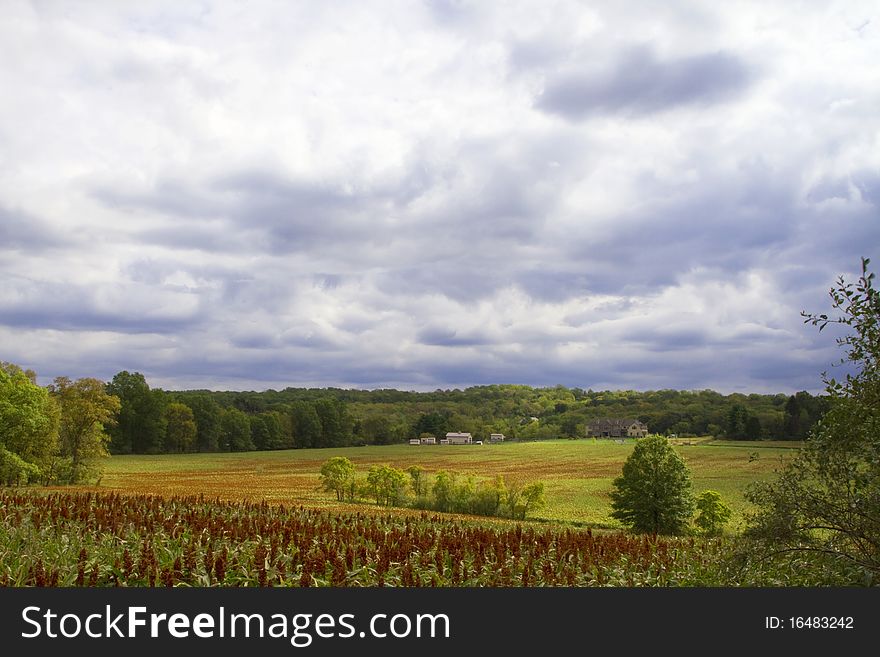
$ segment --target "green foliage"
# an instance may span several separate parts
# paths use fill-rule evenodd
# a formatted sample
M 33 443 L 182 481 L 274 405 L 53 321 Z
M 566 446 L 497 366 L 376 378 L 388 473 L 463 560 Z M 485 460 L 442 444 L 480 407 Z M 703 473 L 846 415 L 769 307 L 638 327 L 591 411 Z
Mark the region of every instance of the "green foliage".
M 450 431 L 448 417 L 442 413 L 433 410 L 432 412 L 420 414 L 413 427 L 413 435 L 419 435 L 424 434 L 439 437 L 444 435 Z
M 269 441 L 269 430 L 263 415 L 250 416 L 251 438 L 252 442 L 256 450 L 263 450 L 268 449 L 267 445 Z
M 510 516 L 517 519 L 525 519 L 528 513 L 544 508 L 546 503 L 544 495 L 544 484 L 541 482 L 533 482 L 524 486 L 516 485 L 511 485 L 509 489 L 506 501 Z
M 110 450 L 114 453 L 124 453 L 149 454 L 162 452 L 165 446 L 165 410 L 166 400 L 163 390 L 151 390 L 142 373 L 122 371 L 116 374 L 107 386 L 108 393 L 119 398 L 121 405 L 116 424 L 110 428 L 111 441 Z
M 39 480 L 42 475 L 41 469 L 35 464 L 26 461 L 16 454 L 8 450 L 0 444 L 0 485 L 5 486 L 23 486 Z
M 196 449 L 200 452 L 217 452 L 220 448 L 220 421 L 222 413 L 222 407 L 207 393 L 201 393 L 194 395 L 187 395 L 182 398 L 182 403 L 186 404 L 192 411 L 197 430 L 196 443 Z
M 455 479 L 455 475 L 444 470 L 440 470 L 435 475 L 434 482 L 431 488 L 434 498 L 434 508 L 439 511 L 444 512 L 451 511 L 454 497 Z
M 856 283 L 847 283 L 842 276 L 830 293 L 833 308 L 843 313 L 836 318 L 803 313 L 806 322 L 823 329 L 831 322 L 848 327 L 852 332 L 836 341 L 846 352 L 842 359 L 852 370 L 843 381 L 825 378 L 830 407 L 797 458 L 783 468 L 776 480 L 756 485 L 746 497 L 760 508 L 751 519 L 748 535 L 756 539 L 763 554 L 814 552 L 835 557 L 863 569 L 867 581 L 880 581 L 880 292 L 873 286 L 874 274 L 868 271 L 869 260 L 863 259 L 861 276 Z
M 165 412 L 166 428 L 166 437 L 165 442 L 166 452 L 173 453 L 191 452 L 195 449 L 198 435 L 198 431 L 193 412 L 189 406 L 178 402 L 173 402 L 167 405 Z
M 354 501 L 357 492 L 374 500 L 378 506 L 409 506 L 443 512 L 489 516 L 505 516 L 523 520 L 530 513 L 545 507 L 544 486 L 543 482 L 532 482 L 526 485 L 516 484 L 508 488 L 502 475 L 496 475 L 493 479 L 477 483 L 475 476 L 441 470 L 434 475 L 432 484 L 428 487 L 426 471 L 422 466 L 410 466 L 406 471 L 384 464 L 371 466 L 362 485 L 356 485 L 355 466 L 345 457 L 333 457 L 321 466 L 320 476 L 323 490 L 335 492 L 338 501 Z M 415 497 L 408 499 L 406 492 L 408 478 Z
M 614 480 L 614 489 L 611 494 L 612 502 L 611 516 L 638 532 L 661 534 L 678 534 L 683 533 L 693 512 L 693 504 L 689 471 L 684 462 L 664 437 L 656 435 L 650 435 L 637 441 L 633 452 L 624 464 L 622 475 Z
M 285 431 L 283 426 L 284 418 L 279 412 L 269 411 L 251 417 L 253 443 L 258 450 L 268 450 L 283 449 L 292 447 L 292 442 L 289 435 L 285 435 Z
M 344 501 L 346 493 L 353 490 L 354 477 L 355 473 L 355 466 L 348 458 L 336 456 L 329 459 L 323 463 L 320 469 L 320 478 L 323 490 L 330 492 L 335 492 L 338 501 Z
M 9 363 L 0 363 L 0 447 L 7 451 L 6 466 L 10 481 L 16 478 L 17 471 L 30 482 L 37 472 L 48 469 L 58 452 L 59 408 L 46 390 L 36 385 L 33 372 L 26 372 Z M 34 465 L 35 470 L 26 464 Z
M 506 503 L 508 492 L 503 475 L 496 475 L 492 480 L 481 484 L 476 491 L 471 505 L 472 513 L 484 516 L 497 516 L 502 514 L 504 510 L 502 506 Z
M 73 382 L 68 377 L 57 377 L 49 389 L 60 408 L 60 456 L 70 459 L 70 469 L 66 469 L 62 483 L 78 483 L 100 474 L 96 460 L 108 455 L 107 447 L 111 438 L 105 431 L 105 427 L 112 426 L 121 407 L 120 399 L 107 393 L 104 383 L 94 378 L 83 378 Z
M 759 440 L 762 436 L 762 429 L 760 421 L 756 415 L 745 408 L 744 405 L 737 403 L 731 408 L 727 414 L 724 433 L 726 438 L 737 440 Z
M 344 405 L 337 400 L 330 397 L 325 397 L 314 402 L 315 411 L 320 421 L 321 431 L 319 439 L 312 445 L 318 447 L 339 447 L 349 445 L 351 441 L 351 423 Z
M 229 408 L 222 415 L 220 426 L 221 431 L 220 436 L 220 442 L 222 447 L 229 451 L 249 451 L 255 449 L 251 437 L 251 428 L 249 416 L 236 408 Z
M 293 405 L 292 414 L 292 420 L 295 446 L 301 448 L 320 447 L 322 442 L 322 423 L 313 403 L 302 401 L 298 401 Z
M 369 470 L 366 481 L 369 494 L 376 500 L 376 504 L 382 506 L 395 506 L 400 505 L 404 498 L 407 479 L 406 473 L 388 464 L 371 466 Z
M 360 429 L 359 433 L 361 437 L 366 443 L 379 445 L 390 444 L 400 441 L 404 436 L 400 436 L 390 417 L 383 414 L 371 414 L 363 419 L 359 425 Z
M 730 508 L 722 499 L 721 494 L 713 490 L 705 490 L 697 497 L 695 504 L 698 514 L 694 522 L 700 532 L 707 536 L 717 536 L 721 534 L 724 526 L 729 522 L 732 512 Z
M 408 467 L 406 471 L 409 475 L 411 480 L 411 486 L 415 495 L 420 498 L 425 492 L 425 468 L 419 465 L 413 465 Z
M 392 390 L 295 389 L 243 392 L 182 391 L 167 395 L 161 391 L 151 391 L 162 411 L 166 395 L 192 408 L 197 428 L 197 449 L 205 453 L 229 448 L 220 443 L 220 418 L 224 409 L 235 408 L 254 420 L 252 440 L 256 449 L 273 449 L 398 443 L 419 435 L 443 436 L 448 430 L 468 431 L 484 442 L 492 432 L 504 433 L 508 440 L 533 441 L 583 437 L 588 421 L 601 417 L 634 417 L 646 423 L 652 432 L 685 436 L 721 435 L 735 439 L 801 439 L 821 415 L 824 400 L 802 392 L 795 394 L 799 411 L 796 422 L 793 408 L 786 409 L 788 395 L 735 394 L 724 396 L 712 391 L 587 391 L 559 386 L 539 388 L 517 385 L 491 385 L 423 393 Z M 118 427 L 112 430 L 114 453 L 153 453 L 165 450 L 164 414 L 157 420 L 143 394 L 149 388 L 140 373 L 120 372 L 109 386 L 124 401 Z M 270 425 L 269 413 L 274 413 L 280 423 L 281 435 Z

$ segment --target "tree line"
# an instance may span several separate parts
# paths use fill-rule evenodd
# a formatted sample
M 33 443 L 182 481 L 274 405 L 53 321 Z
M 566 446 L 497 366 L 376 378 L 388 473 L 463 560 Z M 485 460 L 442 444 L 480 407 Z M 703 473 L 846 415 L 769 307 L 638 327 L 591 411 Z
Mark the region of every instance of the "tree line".
M 488 481 L 478 482 L 473 475 L 466 475 L 453 471 L 441 470 L 430 476 L 422 466 L 412 465 L 404 471 L 388 464 L 371 466 L 365 476 L 358 475 L 354 464 L 347 457 L 335 456 L 322 463 L 319 475 L 323 490 L 335 493 L 338 502 L 357 502 L 367 499 L 375 501 L 376 505 L 390 507 L 408 507 L 425 510 L 496 517 L 505 517 L 524 520 L 528 514 L 545 507 L 544 483 L 536 480 L 527 484 L 519 482 L 506 482 L 501 474 Z
M 722 395 L 713 391 L 597 391 L 563 387 L 537 388 L 521 385 L 493 385 L 423 393 L 383 389 L 371 391 L 330 388 L 290 388 L 260 392 L 170 391 L 150 387 L 143 373 L 120 371 L 106 384 L 93 377 L 72 381 L 62 376 L 46 387 L 37 386 L 35 373 L 5 362 L 0 373 L 0 482 L 75 483 L 97 475 L 96 460 L 104 454 L 144 454 L 268 450 L 399 443 L 421 435 L 443 436 L 447 431 L 467 431 L 479 440 L 487 440 L 490 433 L 503 433 L 508 439 L 529 440 L 584 437 L 589 420 L 601 417 L 629 417 L 645 422 L 653 434 L 712 435 L 739 440 L 775 439 L 802 440 L 828 408 L 828 397 L 801 392 L 794 395 Z
M 562 387 L 540 388 L 518 385 L 495 385 L 426 393 L 387 390 L 367 391 L 332 388 L 269 390 L 264 392 L 166 391 L 150 387 L 142 373 L 122 371 L 114 376 L 105 389 L 121 401 L 118 422 L 109 428 L 112 454 L 238 451 L 393 444 L 426 434 L 441 437 L 448 431 L 468 431 L 478 440 L 488 440 L 490 433 L 503 433 L 508 439 L 529 440 L 584 437 L 589 420 L 604 417 L 632 417 L 646 423 L 652 433 L 683 436 L 710 435 L 737 440 L 803 440 L 826 409 L 826 398 L 803 392 L 792 395 L 722 395 L 713 391 L 595 391 Z

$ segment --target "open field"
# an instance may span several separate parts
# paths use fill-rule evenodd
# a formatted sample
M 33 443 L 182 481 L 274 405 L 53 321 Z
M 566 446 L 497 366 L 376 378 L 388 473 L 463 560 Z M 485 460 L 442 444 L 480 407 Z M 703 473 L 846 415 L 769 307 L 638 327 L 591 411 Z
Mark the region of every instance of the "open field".
M 171 495 L 204 495 L 228 500 L 265 501 L 316 508 L 352 510 L 352 505 L 339 505 L 333 496 L 319 489 L 318 471 L 322 462 L 333 456 L 342 455 L 354 461 L 359 472 L 366 472 L 370 465 L 388 463 L 400 468 L 418 464 L 433 472 L 443 469 L 473 474 L 479 478 L 502 474 L 507 481 L 544 481 L 546 488 L 547 507 L 536 514 L 536 519 L 592 525 L 598 527 L 618 527 L 609 517 L 611 481 L 620 474 L 623 463 L 632 450 L 632 442 L 620 444 L 609 441 L 553 441 L 463 446 L 419 446 L 401 445 L 263 452 L 145 456 L 114 456 L 107 460 L 100 491 Z M 717 489 L 735 512 L 731 525 L 735 530 L 747 505 L 742 495 L 750 483 L 770 477 L 781 460 L 793 454 L 792 443 L 716 443 L 697 440 L 676 447 L 691 469 L 695 491 Z

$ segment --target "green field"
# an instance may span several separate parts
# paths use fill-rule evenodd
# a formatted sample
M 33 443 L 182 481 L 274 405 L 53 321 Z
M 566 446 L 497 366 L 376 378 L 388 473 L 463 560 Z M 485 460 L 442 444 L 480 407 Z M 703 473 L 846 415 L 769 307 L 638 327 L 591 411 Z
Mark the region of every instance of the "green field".
M 457 446 L 419 446 L 401 445 L 238 453 L 141 456 L 114 456 L 107 460 L 99 490 L 113 492 L 179 495 L 202 494 L 229 500 L 265 501 L 318 508 L 351 510 L 353 506 L 338 504 L 332 494 L 320 491 L 318 473 L 321 463 L 332 456 L 342 455 L 354 461 L 359 472 L 366 472 L 370 465 L 387 463 L 402 469 L 418 463 L 430 473 L 445 469 L 487 478 L 502 474 L 507 481 L 544 481 L 548 506 L 535 514 L 535 519 L 582 524 L 599 527 L 619 527 L 609 516 L 612 483 L 632 449 L 632 440 L 620 445 L 612 441 L 562 440 L 554 441 Z M 770 477 L 781 461 L 794 453 L 793 443 L 726 443 L 698 439 L 675 446 L 691 470 L 695 490 L 716 489 L 735 512 L 729 529 L 736 530 L 748 505 L 742 496 L 750 483 Z

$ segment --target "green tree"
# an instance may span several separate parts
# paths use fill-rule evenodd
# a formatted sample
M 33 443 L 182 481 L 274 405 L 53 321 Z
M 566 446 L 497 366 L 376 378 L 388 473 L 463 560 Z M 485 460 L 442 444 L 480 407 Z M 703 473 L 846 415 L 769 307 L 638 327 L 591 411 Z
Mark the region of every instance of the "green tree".
M 361 434 L 367 443 L 381 445 L 393 443 L 393 436 L 392 421 L 384 414 L 382 415 L 372 415 L 365 418 L 361 423 Z
M 435 412 L 421 414 L 413 426 L 413 435 L 419 435 L 423 433 L 437 437 L 443 437 L 449 430 L 449 425 L 447 417 L 441 413 L 434 411 Z
M 622 475 L 613 481 L 611 516 L 638 532 L 660 534 L 678 534 L 684 531 L 693 513 L 693 502 L 690 475 L 685 463 L 663 436 L 650 435 L 637 441 L 632 453 L 624 464 Z
M 496 475 L 492 481 L 482 483 L 476 493 L 473 505 L 473 512 L 479 515 L 494 516 L 499 515 L 502 507 L 507 500 L 508 490 L 502 475 Z
M 725 434 L 727 438 L 738 440 L 745 439 L 747 436 L 746 424 L 748 420 L 748 413 L 744 406 L 740 404 L 734 404 L 728 412 L 725 425 Z
M 745 425 L 745 440 L 759 440 L 762 435 L 762 428 L 761 423 L 758 417 L 752 413 L 748 413 Z
M 371 465 L 367 477 L 367 488 L 376 501 L 377 505 L 384 506 L 398 506 L 403 498 L 406 484 L 406 473 L 389 465 Z
M 16 454 L 7 450 L 4 446 L 0 445 L 0 485 L 5 486 L 22 486 L 38 480 L 44 476 L 42 470 L 35 464 L 24 460 Z
M 196 443 L 196 449 L 200 452 L 215 452 L 219 450 L 220 436 L 220 421 L 222 414 L 222 407 L 208 394 L 203 393 L 193 396 L 189 396 L 183 401 L 192 411 L 197 430 Z
M 167 453 L 180 453 L 192 451 L 196 446 L 198 431 L 193 411 L 189 406 L 178 402 L 173 402 L 167 405 L 165 412 L 166 426 L 166 437 L 165 444 Z
M 411 484 L 414 493 L 417 497 L 421 497 L 426 492 L 425 487 L 425 471 L 424 467 L 417 465 L 413 465 L 407 468 L 407 472 L 410 476 Z
M 434 482 L 431 489 L 434 499 L 435 506 L 438 511 L 445 512 L 450 510 L 453 500 L 455 484 L 455 476 L 444 470 L 440 470 L 435 475 Z
M 802 420 L 802 410 L 798 398 L 792 394 L 786 402 L 784 408 L 783 437 L 787 440 L 800 440 L 804 437 L 805 431 Z
M 165 439 L 165 402 L 164 393 L 160 390 L 151 390 L 143 375 L 137 372 L 131 373 L 123 371 L 116 374 L 107 386 L 107 392 L 119 398 L 121 405 L 116 424 L 110 428 L 111 441 L 110 450 L 114 453 L 159 453 L 163 451 Z
M 337 456 L 329 459 L 323 463 L 320 469 L 320 478 L 323 490 L 330 492 L 335 492 L 338 501 L 344 501 L 346 492 L 351 489 L 351 484 L 354 482 L 355 466 L 348 458 Z
M 320 418 L 316 411 L 313 403 L 305 401 L 298 401 L 294 403 L 291 413 L 295 446 L 302 448 L 317 447 L 321 446 L 322 427 Z
M 319 446 L 326 447 L 337 447 L 349 445 L 351 441 L 351 423 L 344 404 L 333 398 L 318 399 L 313 405 L 319 418 L 321 426 L 321 441 Z
M 458 473 L 453 473 L 453 485 L 449 511 L 457 513 L 469 514 L 474 513 L 474 502 L 476 494 L 476 483 L 473 475 L 467 475 L 463 477 L 459 477 Z
M 529 513 L 539 510 L 545 506 L 544 487 L 543 482 L 534 482 L 524 485 L 517 482 L 509 486 L 507 493 L 507 506 L 512 518 L 519 519 L 525 519 Z
M 105 428 L 115 423 L 115 418 L 121 407 L 120 399 L 107 393 L 104 382 L 92 378 L 83 378 L 73 382 L 68 377 L 57 377 L 49 390 L 58 403 L 60 410 L 60 456 L 70 459 L 70 470 L 68 478 L 71 483 L 80 482 L 97 473 L 96 460 L 109 454 L 107 448 L 111 437 L 105 432 Z
M 527 514 L 544 508 L 546 504 L 544 493 L 545 489 L 543 482 L 533 482 L 525 486 L 522 493 L 523 507 L 524 507 L 521 518 L 525 518 Z
M 221 447 L 228 451 L 250 451 L 254 449 L 251 437 L 251 428 L 249 416 L 235 407 L 226 409 L 221 418 Z
M 262 415 L 250 416 L 251 436 L 252 442 L 256 450 L 265 450 L 269 439 L 269 431 L 265 420 Z
M 823 375 L 829 400 L 828 410 L 812 432 L 798 456 L 786 465 L 775 480 L 752 486 L 746 498 L 759 507 L 759 511 L 750 517 L 747 535 L 757 539 L 757 546 L 763 554 L 776 555 L 803 552 L 820 553 L 863 569 L 868 580 L 880 581 L 880 294 L 874 286 L 874 274 L 868 271 L 869 259 L 862 259 L 862 274 L 854 284 L 840 277 L 830 294 L 837 317 L 802 313 L 806 322 L 822 330 L 832 323 L 846 327 L 850 333 L 836 341 L 846 351 L 841 360 L 850 370 L 841 381 Z
M 38 480 L 51 465 L 58 453 L 59 409 L 47 390 L 35 384 L 35 375 L 10 363 L 0 362 L 0 457 L 3 483 L 15 485 Z
M 257 424 L 253 424 L 253 434 L 255 446 L 259 449 L 273 450 L 284 449 L 290 446 L 285 439 L 282 423 L 282 418 L 279 413 L 272 411 L 267 411 L 251 419 L 261 421 Z M 262 445 L 257 442 L 257 434 L 258 430 L 261 434 Z
M 725 524 L 729 521 L 732 512 L 729 506 L 723 501 L 721 496 L 716 490 L 705 490 L 696 499 L 696 509 L 698 513 L 694 523 L 703 535 L 714 536 L 720 535 Z

